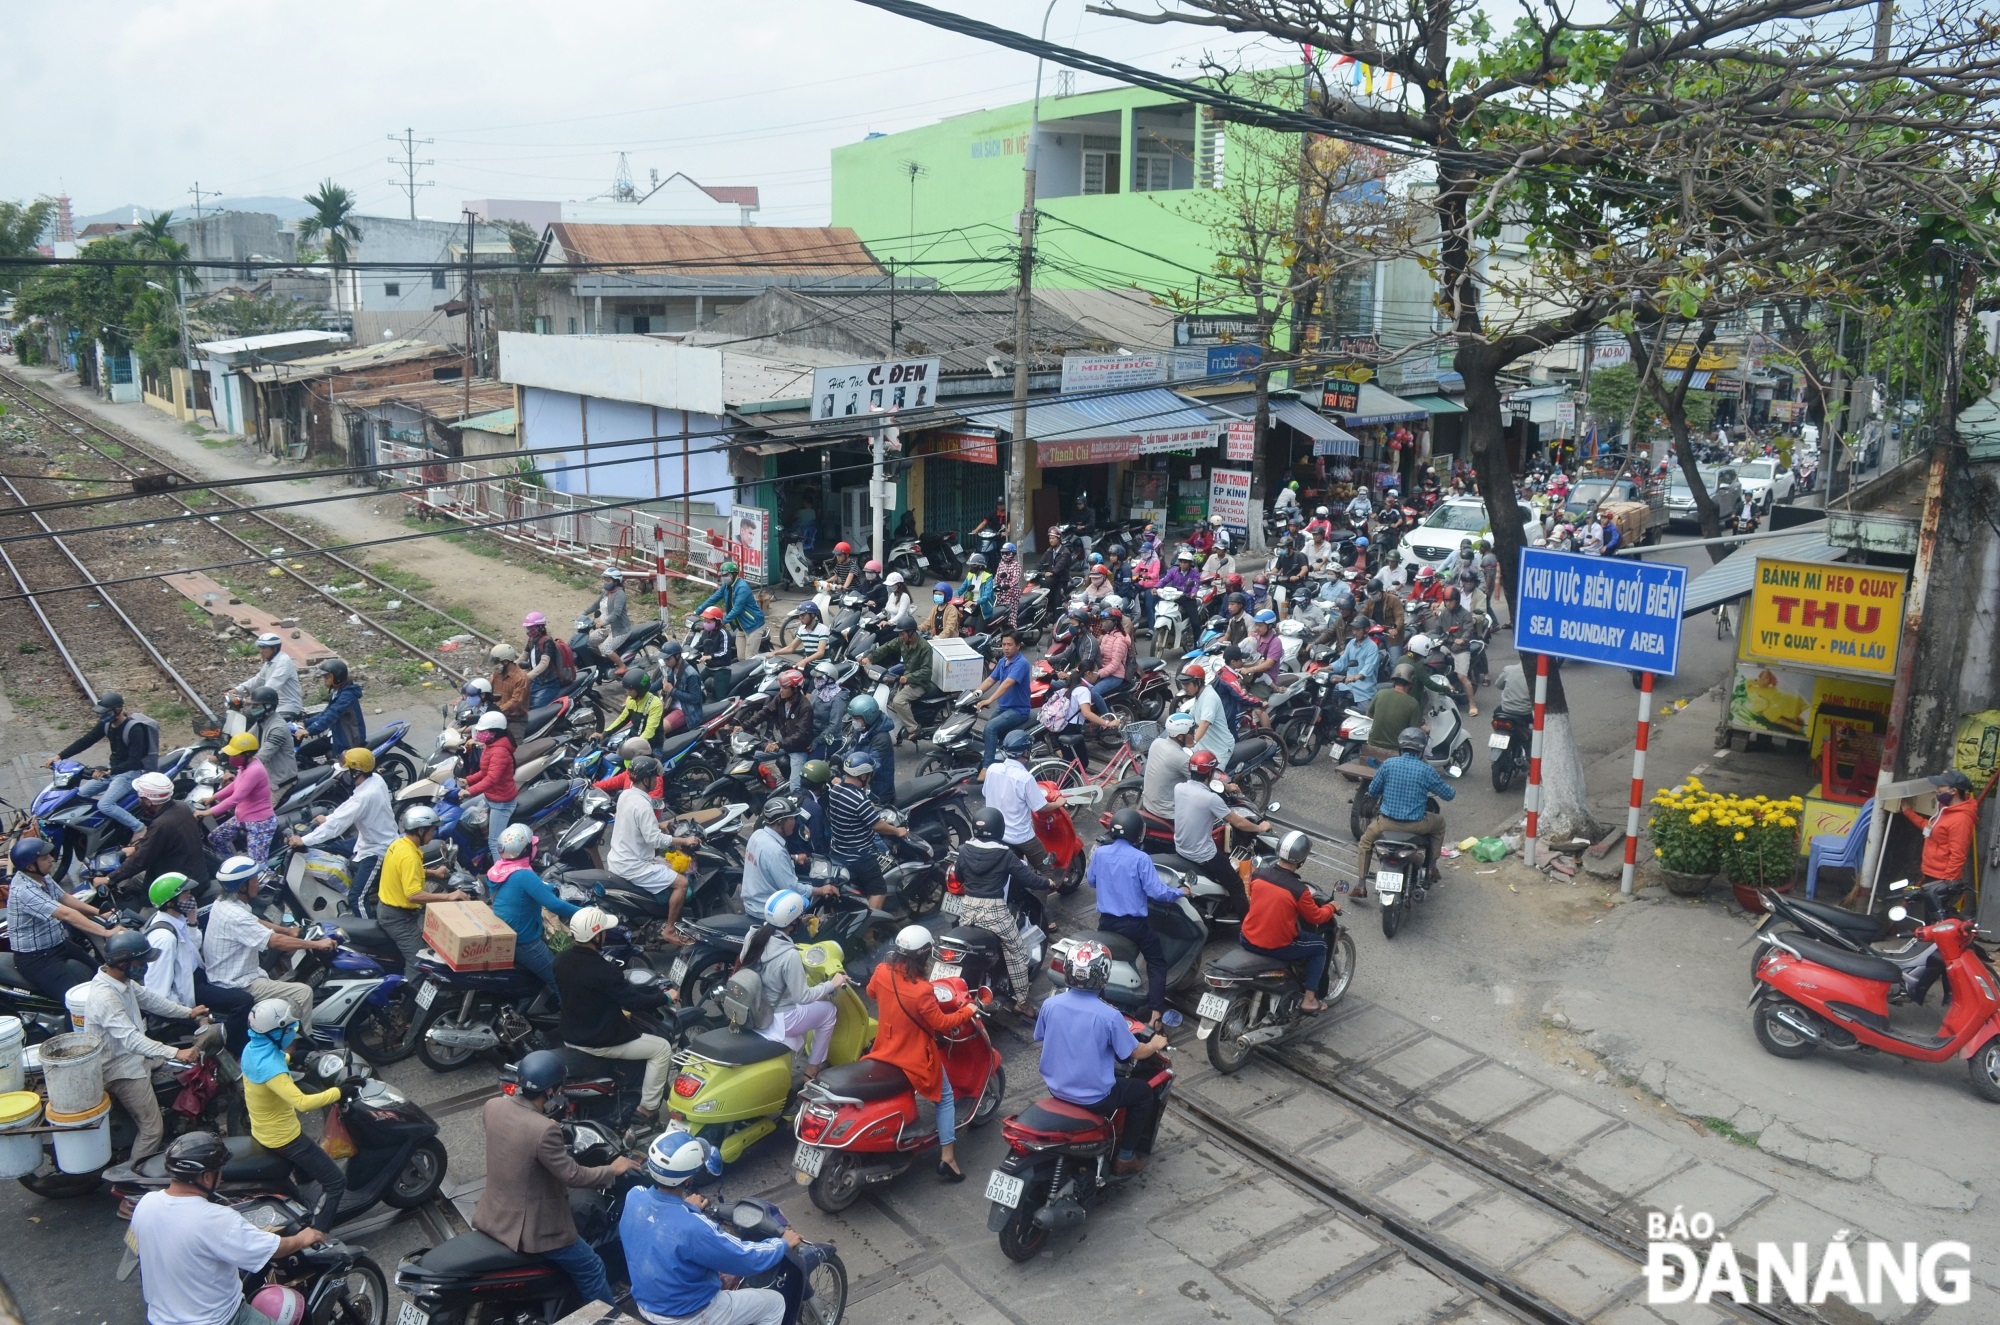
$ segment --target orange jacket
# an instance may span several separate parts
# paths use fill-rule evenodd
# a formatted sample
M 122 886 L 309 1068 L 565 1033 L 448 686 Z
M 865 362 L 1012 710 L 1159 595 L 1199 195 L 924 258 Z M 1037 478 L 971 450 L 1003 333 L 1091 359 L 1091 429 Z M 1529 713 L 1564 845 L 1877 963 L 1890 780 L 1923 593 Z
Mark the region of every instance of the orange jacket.
M 977 1014 L 971 1004 L 949 1013 L 940 1005 L 929 981 L 904 975 L 898 961 L 892 958 L 878 966 L 869 981 L 868 992 L 878 1005 L 878 1036 L 866 1057 L 894 1064 L 906 1073 L 918 1095 L 936 1102 L 942 1093 L 943 1065 L 935 1036 L 965 1024 Z
M 1273 864 L 1254 873 L 1248 885 L 1249 911 L 1241 925 L 1240 938 L 1246 944 L 1265 949 L 1284 948 L 1296 941 L 1301 923 L 1323 925 L 1336 913 L 1333 905 L 1319 903 L 1298 875 Z
M 1903 809 L 1903 816 L 1926 833 L 1921 859 L 1921 870 L 1925 879 L 1957 881 L 1963 877 L 1968 859 L 1976 843 L 1978 801 L 1968 799 L 1946 806 L 1931 820 L 1908 808 Z

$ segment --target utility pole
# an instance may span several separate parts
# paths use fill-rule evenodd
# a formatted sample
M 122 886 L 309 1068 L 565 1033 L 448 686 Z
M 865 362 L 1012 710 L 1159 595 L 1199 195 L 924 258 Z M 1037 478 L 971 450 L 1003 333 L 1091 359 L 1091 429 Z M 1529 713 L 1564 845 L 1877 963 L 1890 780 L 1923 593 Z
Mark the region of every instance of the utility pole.
M 476 215 L 468 209 L 463 212 L 466 225 L 464 291 L 466 325 L 465 330 L 465 362 L 462 371 L 463 392 L 461 418 L 470 417 L 470 383 L 476 369 L 476 346 L 474 324 L 476 313 L 476 297 L 473 278 L 473 262 Z
M 1034 549 L 1028 494 L 1029 467 L 1033 463 L 1032 444 L 1027 435 L 1027 401 L 1029 380 L 1033 258 L 1036 223 L 1036 167 L 1039 133 L 1039 106 L 1044 62 L 1038 57 L 1030 126 L 1024 160 L 1024 201 L 1019 220 L 1019 264 L 1015 315 L 1013 404 L 1007 496 L 1012 537 L 1023 554 Z M 1042 40 L 1046 40 L 1048 24 L 1057 0 L 1049 0 L 1041 27 Z
M 432 139 L 414 140 L 413 129 L 406 128 L 405 134 L 400 137 L 392 133 L 386 136 L 389 141 L 403 147 L 403 157 L 388 157 L 388 163 L 402 168 L 404 175 L 402 180 L 390 179 L 389 184 L 407 194 L 410 220 L 417 219 L 414 200 L 417 192 L 423 188 L 434 187 L 434 181 L 417 181 L 416 176 L 417 169 L 434 165 L 435 159 L 415 160 L 414 153 L 416 146 L 434 144 Z
M 212 198 L 219 197 L 219 191 L 204 191 L 197 180 L 189 192 L 193 196 L 195 217 L 197 221 L 201 220 L 203 215 L 203 201 L 204 197 Z

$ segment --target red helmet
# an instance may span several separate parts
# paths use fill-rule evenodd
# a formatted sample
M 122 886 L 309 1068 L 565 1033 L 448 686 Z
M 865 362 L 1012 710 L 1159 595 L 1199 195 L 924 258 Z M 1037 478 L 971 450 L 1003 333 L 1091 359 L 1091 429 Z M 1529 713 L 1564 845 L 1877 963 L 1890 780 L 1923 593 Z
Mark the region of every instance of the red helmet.
M 1219 766 L 1218 757 L 1211 751 L 1204 749 L 1197 749 L 1190 754 L 1188 762 L 1190 775 L 1196 778 L 1205 779 L 1214 774 Z
M 778 678 L 781 686 L 793 688 L 803 687 L 805 680 L 804 674 L 800 669 L 793 668 L 783 671 Z
M 1435 578 L 1435 569 L 1429 566 L 1424 566 L 1418 570 L 1417 579 L 1427 581 Z
M 1206 683 L 1206 671 L 1200 664 L 1191 664 L 1181 670 L 1180 681 L 1184 682 Z
M 711 606 L 703 609 L 701 616 L 705 620 L 721 621 L 725 615 L 723 609 L 719 606 Z
M 852 546 L 848 542 L 842 541 L 835 544 L 834 552 L 838 555 L 851 555 L 853 550 Z
M 1231 573 L 1227 578 L 1227 586 L 1232 591 L 1239 591 L 1243 588 L 1244 582 L 1243 577 L 1238 573 Z

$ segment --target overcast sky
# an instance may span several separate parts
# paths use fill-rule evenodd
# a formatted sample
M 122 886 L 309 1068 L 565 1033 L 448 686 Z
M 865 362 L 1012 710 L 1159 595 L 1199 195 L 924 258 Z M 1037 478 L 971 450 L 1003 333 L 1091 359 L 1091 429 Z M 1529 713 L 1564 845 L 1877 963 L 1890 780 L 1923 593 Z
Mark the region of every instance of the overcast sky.
M 623 149 L 636 181 L 681 170 L 702 183 L 762 186 L 762 224 L 825 224 L 829 207 L 830 149 L 875 131 L 891 132 L 1032 95 L 1034 60 L 845 0 L 566 0 L 416 0 L 348 0 L 339 6 L 273 5 L 267 0 L 65 0 L 65 4 L 11 6 L 0 54 L 0 103 L 13 127 L 0 198 L 68 192 L 79 216 L 129 203 L 187 209 L 193 183 L 231 195 L 301 195 L 329 176 L 358 193 L 364 213 L 404 215 L 407 203 L 390 182 L 390 132 L 433 138 L 418 214 L 455 219 L 462 200 L 480 198 L 584 199 L 607 189 Z M 1183 28 L 1152 28 L 1084 14 L 1084 0 L 1057 0 L 1049 37 L 1156 70 L 1188 72 L 1205 46 L 1234 51 L 1236 39 Z M 941 6 L 1022 31 L 1039 27 L 1044 0 L 944 0 Z M 1105 84 L 1079 75 L 1080 91 Z

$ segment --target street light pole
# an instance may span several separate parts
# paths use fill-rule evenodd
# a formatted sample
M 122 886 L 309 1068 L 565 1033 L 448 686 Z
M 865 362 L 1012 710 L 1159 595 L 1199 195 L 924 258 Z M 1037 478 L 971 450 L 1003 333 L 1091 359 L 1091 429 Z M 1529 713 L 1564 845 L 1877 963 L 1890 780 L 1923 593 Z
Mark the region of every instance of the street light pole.
M 1019 221 L 1019 266 L 1015 315 L 1013 405 L 1008 483 L 1008 500 L 1012 537 L 1024 553 L 1033 549 L 1033 531 L 1028 509 L 1028 468 L 1031 458 L 1027 424 L 1033 260 L 1036 223 L 1036 175 L 1039 140 L 1039 108 L 1044 60 L 1038 56 L 1030 125 L 1024 161 L 1024 201 Z M 1041 26 L 1041 38 L 1045 43 L 1049 21 L 1058 0 L 1049 0 Z

